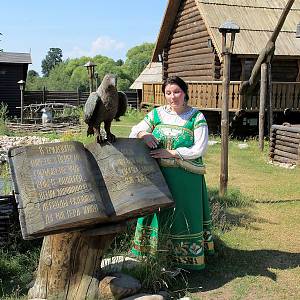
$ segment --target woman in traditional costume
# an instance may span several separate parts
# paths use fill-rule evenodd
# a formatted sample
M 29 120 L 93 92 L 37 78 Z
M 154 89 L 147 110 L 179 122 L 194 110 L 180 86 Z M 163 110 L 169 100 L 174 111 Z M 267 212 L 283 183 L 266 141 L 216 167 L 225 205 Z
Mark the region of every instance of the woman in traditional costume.
M 168 105 L 155 108 L 138 124 L 132 128 L 130 138 L 142 138 L 150 149 L 150 155 L 158 160 L 161 169 L 175 202 L 175 208 L 163 209 L 156 213 L 138 219 L 136 229 L 132 253 L 138 256 L 142 256 L 155 253 L 159 249 L 162 239 L 171 252 L 173 261 L 176 266 L 187 269 L 201 270 L 205 267 L 204 252 L 213 253 L 214 249 L 211 232 L 211 218 L 206 186 L 204 177 L 205 169 L 202 161 L 202 157 L 207 147 L 208 139 L 208 130 L 206 121 L 202 113 L 188 105 L 188 86 L 180 77 L 175 76 L 167 78 L 161 87 Z

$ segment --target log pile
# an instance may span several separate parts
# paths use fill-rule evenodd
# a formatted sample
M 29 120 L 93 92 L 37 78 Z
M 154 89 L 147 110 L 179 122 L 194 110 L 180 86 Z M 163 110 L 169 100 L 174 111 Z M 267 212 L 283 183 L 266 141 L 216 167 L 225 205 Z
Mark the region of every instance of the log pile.
M 0 247 L 6 240 L 8 236 L 9 228 L 9 227 L 12 223 L 16 212 L 16 208 L 14 204 L 15 200 L 13 195 L 7 195 L 5 196 L 0 196 Z
M 273 125 L 271 130 L 270 145 L 270 158 L 272 162 L 274 162 L 292 165 L 300 165 L 300 125 Z

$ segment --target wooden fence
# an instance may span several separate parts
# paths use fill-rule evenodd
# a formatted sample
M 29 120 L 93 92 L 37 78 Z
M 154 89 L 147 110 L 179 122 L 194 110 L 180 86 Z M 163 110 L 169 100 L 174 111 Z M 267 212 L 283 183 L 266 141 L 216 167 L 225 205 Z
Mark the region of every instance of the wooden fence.
M 200 81 L 198 82 L 188 82 L 189 97 L 190 99 L 190 105 L 203 110 L 209 110 L 220 111 L 222 106 L 222 81 Z M 300 111 L 300 82 L 273 82 L 272 87 L 272 95 L 273 111 L 282 111 L 287 108 L 290 108 L 291 110 Z M 252 94 L 254 95 L 248 96 L 240 95 L 239 92 L 241 81 L 231 81 L 229 91 L 229 111 L 237 111 L 243 109 L 246 111 L 251 111 L 255 112 L 259 111 L 259 89 Z M 154 106 L 159 106 L 166 103 L 161 88 L 162 84 L 160 83 L 152 84 L 154 83 L 143 83 L 143 91 L 142 104 Z
M 76 106 L 84 105 L 89 95 L 89 92 L 83 92 L 78 90 L 76 91 L 49 91 L 45 89 L 41 91 L 25 91 L 24 96 L 24 105 L 27 106 L 31 104 L 48 103 L 57 103 L 68 104 Z M 137 109 L 137 93 L 134 91 L 124 91 L 128 98 L 128 104 L 133 107 Z

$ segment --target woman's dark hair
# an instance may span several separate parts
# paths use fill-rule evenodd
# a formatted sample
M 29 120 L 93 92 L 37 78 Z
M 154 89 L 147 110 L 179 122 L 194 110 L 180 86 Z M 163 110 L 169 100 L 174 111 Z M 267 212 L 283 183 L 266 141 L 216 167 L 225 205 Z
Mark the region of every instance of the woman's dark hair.
M 165 95 L 165 89 L 168 84 L 175 84 L 179 86 L 183 91 L 185 94 L 185 101 L 188 101 L 189 98 L 188 93 L 188 86 L 184 80 L 177 76 L 171 76 L 164 80 L 164 81 L 162 85 L 162 91 Z

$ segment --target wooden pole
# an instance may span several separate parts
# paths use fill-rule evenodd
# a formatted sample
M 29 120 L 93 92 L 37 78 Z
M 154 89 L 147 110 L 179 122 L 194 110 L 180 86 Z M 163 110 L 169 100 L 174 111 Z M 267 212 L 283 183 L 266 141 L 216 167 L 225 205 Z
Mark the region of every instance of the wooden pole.
M 24 91 L 22 86 L 21 91 L 21 124 L 23 124 L 24 109 Z
M 224 63 L 224 70 L 222 86 L 223 86 L 222 99 L 222 105 L 221 128 L 221 160 L 220 183 L 220 188 L 219 192 L 220 196 L 224 196 L 227 192 L 228 176 L 228 148 L 229 126 L 229 113 L 228 109 L 229 97 L 230 70 L 230 64 L 231 54 L 227 50 L 223 55 Z
M 90 95 L 93 91 L 93 89 L 92 80 L 93 79 L 89 78 L 89 89 Z
M 273 57 L 275 49 L 275 43 L 278 36 L 280 32 L 288 14 L 295 0 L 288 0 L 285 6 L 273 32 L 265 47 L 260 53 L 254 66 L 251 72 L 251 75 L 248 81 L 243 81 L 241 84 L 240 90 L 240 94 L 246 94 L 247 92 L 252 90 L 256 85 L 256 84 L 258 77 L 261 64 L 267 61 L 271 61 L 272 56 Z
M 267 63 L 263 63 L 261 66 L 261 77 L 260 92 L 260 96 L 259 115 L 259 148 L 262 152 L 264 148 L 264 133 L 265 113 L 265 109 L 267 94 L 267 82 L 268 78 L 267 73 Z
M 43 89 L 43 93 L 42 98 L 43 96 L 42 100 L 42 103 L 46 103 L 46 88 L 44 85 Z
M 272 97 L 273 99 L 272 90 L 272 66 L 270 62 L 268 64 L 268 100 L 269 98 L 268 105 L 268 131 L 269 137 L 271 134 L 271 130 L 273 123 L 273 104 Z

